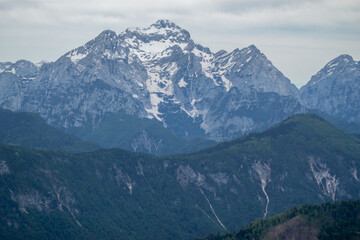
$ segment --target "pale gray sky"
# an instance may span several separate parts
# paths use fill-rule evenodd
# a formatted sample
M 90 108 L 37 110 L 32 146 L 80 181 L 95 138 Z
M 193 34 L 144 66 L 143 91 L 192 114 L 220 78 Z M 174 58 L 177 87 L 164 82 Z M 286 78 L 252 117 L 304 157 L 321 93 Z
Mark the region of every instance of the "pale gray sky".
M 168 19 L 189 31 L 194 41 L 208 47 L 214 52 L 223 49 L 230 51 L 236 48 L 242 48 L 254 44 L 272 61 L 274 65 L 299 87 L 303 85 L 319 70 L 329 61 L 341 54 L 350 54 L 356 60 L 360 60 L 360 0 L 354 0 L 175 0 L 61 0 L 0 0 L 0 61 L 15 61 L 21 59 L 26 59 L 36 63 L 42 60 L 54 61 L 66 52 L 83 44 L 95 37 L 103 30 L 110 29 L 119 33 L 130 27 L 147 27 L 159 19 Z

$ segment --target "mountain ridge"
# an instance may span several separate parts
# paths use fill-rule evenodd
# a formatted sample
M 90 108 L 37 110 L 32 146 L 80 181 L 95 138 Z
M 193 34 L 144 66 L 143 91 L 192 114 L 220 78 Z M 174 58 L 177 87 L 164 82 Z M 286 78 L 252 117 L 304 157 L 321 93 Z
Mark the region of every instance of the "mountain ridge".
M 76 153 L 99 150 L 101 147 L 95 143 L 87 142 L 73 136 L 67 134 L 51 126 L 47 125 L 43 119 L 38 115 L 33 113 L 17 112 L 12 112 L 9 110 L 0 109 L 0 143 L 7 144 L 18 145 L 23 147 L 32 148 L 47 149 L 63 151 L 72 153 Z
M 38 236 L 50 236 L 54 239 L 62 239 L 71 236 L 84 239 L 97 238 L 147 239 L 151 238 L 166 239 L 188 239 L 205 236 L 215 232 L 234 231 L 260 217 L 271 216 L 301 204 L 358 198 L 360 192 L 358 170 L 360 166 L 358 157 L 360 153 L 360 140 L 335 128 L 320 118 L 309 115 L 298 115 L 261 134 L 252 134 L 198 153 L 157 157 L 118 149 L 102 150 L 90 153 L 72 154 L 50 151 L 26 149 L 14 146 L 0 145 L 0 183 L 1 215 L 0 234 L 5 237 L 9 234 L 23 238 Z
M 359 123 L 360 115 L 359 88 L 360 90 L 360 66 L 359 61 L 354 61 L 350 55 L 344 54 L 334 59 L 327 64 L 315 75 L 311 79 L 305 86 L 300 89 L 304 105 L 311 109 L 318 109 L 330 115 L 348 120 L 348 122 Z
M 204 138 L 219 142 L 232 139 L 250 132 L 264 130 L 292 115 L 309 111 L 315 108 L 328 114 L 352 122 L 358 122 L 358 107 L 343 107 L 357 102 L 357 92 L 343 88 L 332 100 L 319 100 L 317 105 L 312 103 L 317 94 L 311 89 L 314 84 L 300 90 L 273 65 L 260 50 L 253 45 L 242 49 L 236 49 L 230 52 L 222 51 L 214 53 L 192 40 L 189 32 L 170 21 L 160 20 L 148 27 L 142 28 L 129 28 L 119 34 L 110 30 L 105 30 L 96 37 L 83 45 L 68 52 L 52 63 L 45 63 L 39 66 L 26 62 L 21 63 L 29 66 L 26 75 L 17 64 L 4 63 L 0 65 L 0 89 L 8 89 L 0 92 L 0 107 L 16 111 L 37 112 L 50 124 L 79 137 L 90 136 L 94 131 L 100 133 L 97 127 L 109 122 L 107 116 L 115 116 L 123 113 L 141 119 L 148 118 L 156 124 L 160 124 L 178 137 L 187 139 Z M 126 147 L 129 150 L 146 149 L 147 142 L 143 139 L 141 148 Z M 152 141 L 151 145 L 156 145 L 157 136 L 146 133 Z M 330 111 L 320 106 L 323 102 L 332 107 Z M 117 131 L 118 125 L 112 125 L 113 132 Z M 128 143 L 138 140 L 128 138 Z M 126 146 L 119 142 L 117 148 Z M 352 97 L 340 97 L 349 93 Z M 349 79 L 349 86 L 354 85 Z M 164 152 L 165 144 L 160 152 Z M 162 143 L 167 138 L 163 136 Z M 101 138 L 107 137 L 105 133 Z

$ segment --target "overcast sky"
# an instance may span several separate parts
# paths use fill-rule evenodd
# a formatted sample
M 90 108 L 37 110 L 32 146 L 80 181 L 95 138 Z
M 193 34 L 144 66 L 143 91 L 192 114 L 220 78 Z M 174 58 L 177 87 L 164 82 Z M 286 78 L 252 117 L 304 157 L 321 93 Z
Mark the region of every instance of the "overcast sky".
M 0 62 L 26 59 L 36 63 L 42 60 L 54 61 L 66 52 L 83 44 L 95 37 L 103 30 L 110 29 L 119 33 L 130 27 L 147 27 L 159 19 L 168 19 L 189 31 L 194 41 L 208 47 L 214 52 L 223 49 L 230 51 L 236 48 L 242 48 L 254 44 L 268 57 L 270 61 L 299 87 L 303 85 L 330 60 L 342 54 L 350 54 L 357 61 L 360 57 L 360 0 L 175 0 L 63 0 L 0 0 Z

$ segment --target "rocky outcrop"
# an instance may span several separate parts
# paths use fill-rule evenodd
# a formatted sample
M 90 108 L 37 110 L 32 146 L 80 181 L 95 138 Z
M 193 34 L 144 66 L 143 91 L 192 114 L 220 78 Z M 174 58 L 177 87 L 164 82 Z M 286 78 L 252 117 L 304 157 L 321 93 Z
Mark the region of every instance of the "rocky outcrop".
M 345 119 L 349 122 L 360 122 L 360 64 L 358 61 L 354 61 L 352 57 L 348 55 L 341 55 L 331 61 L 315 75 L 311 79 L 305 86 L 301 88 L 301 99 L 304 106 L 311 109 L 317 109 L 330 115 Z

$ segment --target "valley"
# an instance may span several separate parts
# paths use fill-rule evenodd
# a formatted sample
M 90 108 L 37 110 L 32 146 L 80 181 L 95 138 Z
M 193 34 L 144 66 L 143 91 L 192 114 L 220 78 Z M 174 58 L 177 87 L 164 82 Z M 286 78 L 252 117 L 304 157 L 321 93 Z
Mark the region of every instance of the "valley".
M 76 154 L 29 149 L 2 144 L 0 153 L 1 165 L 1 229 L 2 239 L 10 235 L 16 238 L 37 238 L 44 236 L 54 239 L 72 238 L 83 239 L 113 238 L 132 239 L 147 239 L 155 236 L 159 239 L 192 239 L 206 236 L 215 232 L 234 231 L 254 220 L 266 216 L 272 216 L 303 203 L 318 203 L 358 198 L 360 193 L 358 171 L 359 167 L 360 142 L 358 138 L 343 132 L 315 115 L 301 114 L 289 118 L 277 125 L 261 133 L 255 133 L 190 154 L 158 157 L 116 149 Z

